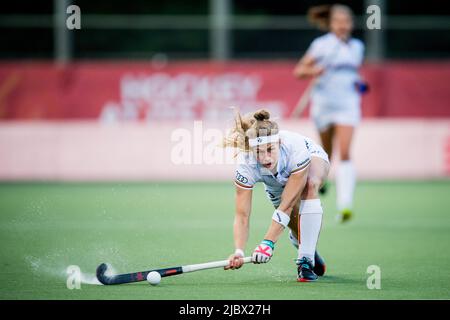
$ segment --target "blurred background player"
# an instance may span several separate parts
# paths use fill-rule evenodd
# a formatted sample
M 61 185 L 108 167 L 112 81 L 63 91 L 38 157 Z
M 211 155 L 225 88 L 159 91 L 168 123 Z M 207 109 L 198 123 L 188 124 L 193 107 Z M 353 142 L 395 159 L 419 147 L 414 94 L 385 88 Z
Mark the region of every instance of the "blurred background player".
M 331 157 L 333 149 L 333 143 L 336 139 L 341 162 L 337 168 L 336 178 L 338 218 L 341 222 L 352 218 L 353 200 L 356 178 L 355 170 L 350 157 L 350 150 L 355 128 L 360 121 L 361 116 L 360 105 L 360 89 L 364 86 L 357 71 L 363 62 L 364 46 L 360 40 L 351 37 L 353 26 L 353 13 L 349 7 L 337 4 L 330 6 L 320 6 L 311 8 L 308 12 L 309 20 L 322 30 L 328 30 L 326 34 L 315 39 L 297 65 L 294 71 L 295 76 L 302 79 L 307 78 L 312 78 L 313 84 L 311 95 L 311 115 L 316 127 L 319 131 L 322 144 L 325 150 Z
M 234 228 L 235 253 L 230 256 L 230 265 L 225 269 L 236 269 L 242 267 L 245 247 L 248 238 L 253 186 L 258 182 L 263 182 L 268 196 L 275 208 L 270 226 L 263 240 L 255 249 L 252 256 L 254 263 L 266 263 L 271 259 L 275 244 L 286 227 L 290 228 L 290 240 L 298 250 L 298 258 L 296 262 L 298 267 L 298 282 L 316 281 L 319 275 L 323 275 L 325 271 L 325 264 L 316 251 L 317 243 L 322 223 L 323 210 L 318 193 L 320 187 L 326 179 L 329 169 L 329 162 L 328 157 L 324 150 L 310 139 L 294 132 L 280 131 L 276 122 L 270 120 L 270 113 L 266 110 L 261 110 L 242 118 L 238 112 L 235 121 L 235 126 L 225 140 L 225 146 L 231 146 L 244 151 L 237 167 L 235 180 L 236 190 L 236 212 Z

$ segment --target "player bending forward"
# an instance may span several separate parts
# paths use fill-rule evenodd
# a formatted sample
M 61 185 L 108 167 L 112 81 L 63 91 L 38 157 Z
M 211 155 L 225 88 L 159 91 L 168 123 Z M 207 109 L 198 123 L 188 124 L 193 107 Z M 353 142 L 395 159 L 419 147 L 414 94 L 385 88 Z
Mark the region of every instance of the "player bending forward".
M 272 202 L 275 208 L 269 228 L 262 242 L 253 250 L 252 259 L 253 263 L 265 263 L 269 262 L 273 254 L 276 242 L 287 226 L 290 230 L 289 238 L 298 251 L 298 256 L 296 261 L 298 273 L 297 281 L 303 282 L 314 281 L 325 272 L 325 264 L 316 249 L 321 227 L 323 211 L 318 194 L 319 189 L 327 177 L 330 166 L 328 156 L 322 148 L 310 139 L 297 133 L 286 131 L 280 131 L 276 122 L 270 120 L 270 113 L 264 109 L 243 117 L 237 112 L 235 120 L 235 126 L 225 140 L 225 146 L 230 146 L 241 150 L 235 181 L 236 189 L 236 214 L 234 224 L 234 232 L 235 252 L 229 258 L 229 265 L 224 269 L 239 269 L 243 264 L 244 250 L 248 238 L 253 186 L 258 182 L 263 182 L 267 195 Z

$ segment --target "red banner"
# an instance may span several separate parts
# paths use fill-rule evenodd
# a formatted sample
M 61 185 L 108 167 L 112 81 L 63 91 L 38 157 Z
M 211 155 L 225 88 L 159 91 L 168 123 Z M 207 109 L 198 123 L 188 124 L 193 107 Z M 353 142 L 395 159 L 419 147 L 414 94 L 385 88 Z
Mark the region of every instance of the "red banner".
M 307 81 L 299 81 L 292 76 L 294 61 L 278 62 L 234 62 L 223 64 L 204 62 L 177 62 L 158 67 L 145 62 L 127 63 L 122 62 L 106 63 L 74 63 L 64 67 L 58 67 L 50 63 L 0 63 L 0 119 L 7 120 L 33 119 L 50 120 L 95 119 L 110 122 L 118 121 L 185 120 L 193 119 L 216 120 L 229 118 L 229 106 L 237 106 L 244 112 L 264 107 L 270 109 L 274 115 L 288 118 L 307 85 Z M 398 62 L 364 66 L 362 73 L 372 89 L 363 99 L 363 117 L 450 117 L 449 100 L 450 62 L 429 63 Z

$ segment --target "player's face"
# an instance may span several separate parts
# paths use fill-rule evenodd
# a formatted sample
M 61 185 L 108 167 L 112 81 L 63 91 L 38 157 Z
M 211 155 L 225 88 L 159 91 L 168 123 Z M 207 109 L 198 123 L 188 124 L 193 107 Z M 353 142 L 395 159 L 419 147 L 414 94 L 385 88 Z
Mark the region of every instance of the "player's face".
M 270 144 L 265 144 L 257 146 L 258 147 L 253 148 L 253 151 L 258 162 L 263 166 L 271 171 L 275 169 L 277 165 L 279 153 L 279 143 L 268 143 Z
M 353 29 L 353 23 L 352 18 L 347 12 L 338 10 L 334 12 L 333 12 L 331 16 L 330 25 L 330 30 L 338 37 L 342 39 L 347 39 L 350 35 Z

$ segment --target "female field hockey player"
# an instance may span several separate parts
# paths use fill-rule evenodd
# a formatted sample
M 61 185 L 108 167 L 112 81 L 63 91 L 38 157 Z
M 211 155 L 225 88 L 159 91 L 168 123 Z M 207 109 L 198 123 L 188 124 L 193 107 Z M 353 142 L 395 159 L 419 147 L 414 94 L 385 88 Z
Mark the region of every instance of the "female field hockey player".
M 297 280 L 301 282 L 314 281 L 325 272 L 325 264 L 317 252 L 316 248 L 321 227 L 323 211 L 318 194 L 319 189 L 325 180 L 329 170 L 329 162 L 328 157 L 324 150 L 310 139 L 297 133 L 286 131 L 279 131 L 278 124 L 270 119 L 270 113 L 265 110 L 259 110 L 253 114 L 249 114 L 243 117 L 237 112 L 234 127 L 226 138 L 224 145 L 234 147 L 241 151 L 235 177 L 236 193 L 236 211 L 234 223 L 234 234 L 235 252 L 229 258 L 229 265 L 224 269 L 239 269 L 243 263 L 244 251 L 249 233 L 249 223 L 252 201 L 252 188 L 258 182 L 263 182 L 268 197 L 275 207 L 269 228 L 262 242 L 253 250 L 252 259 L 253 263 L 267 263 L 272 257 L 276 243 L 286 227 L 290 229 L 289 238 L 298 251 L 296 263 L 298 275 Z
M 360 121 L 360 94 L 367 90 L 367 86 L 361 79 L 357 71 L 363 62 L 364 46 L 361 41 L 351 37 L 353 26 L 353 14 L 349 7 L 342 5 L 312 7 L 308 13 L 310 21 L 323 30 L 328 30 L 326 34 L 315 39 L 310 46 L 295 68 L 294 75 L 299 78 L 313 78 L 314 86 L 311 92 L 311 116 L 320 134 L 322 144 L 326 152 L 331 158 L 333 142 L 336 138 L 340 156 L 340 163 L 337 168 L 336 177 L 338 219 L 343 222 L 351 218 L 353 209 L 353 197 L 356 180 L 356 174 L 350 156 L 350 149 L 355 127 Z

